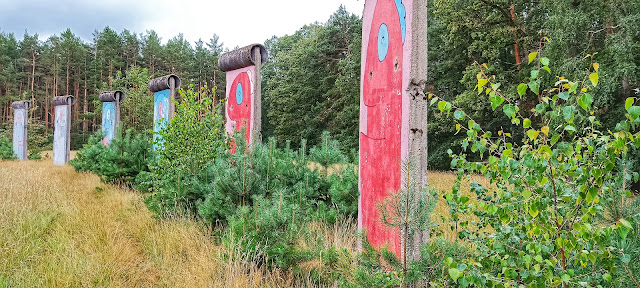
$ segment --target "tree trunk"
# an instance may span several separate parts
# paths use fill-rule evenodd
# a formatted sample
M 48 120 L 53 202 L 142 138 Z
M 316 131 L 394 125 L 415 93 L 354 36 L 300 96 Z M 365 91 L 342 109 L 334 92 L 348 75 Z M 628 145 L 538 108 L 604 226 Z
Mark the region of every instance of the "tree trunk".
M 70 60 L 67 61 L 66 74 L 66 95 L 69 95 L 69 84 L 70 68 Z
M 45 137 L 49 136 L 48 135 L 49 123 L 49 103 L 48 99 L 49 91 L 49 86 L 45 81 L 45 111 L 44 115 L 45 121 Z
M 34 84 L 35 80 L 35 51 L 32 51 L 32 72 L 31 91 L 31 99 L 32 105 L 36 106 L 35 105 Z M 32 110 L 30 114 L 31 121 L 33 121 L 34 112 L 36 111 Z
M 87 79 L 87 74 L 85 70 L 84 87 L 84 92 L 83 109 L 83 113 L 85 116 L 88 112 L 88 101 L 87 96 L 88 98 Z M 84 115 L 83 118 L 83 128 L 82 126 L 83 132 L 87 132 L 88 130 L 88 124 L 89 124 Z
M 517 32 L 516 17 L 515 10 L 515 6 L 513 3 L 510 7 L 510 9 L 512 20 L 512 27 L 514 31 L 514 50 L 516 61 L 518 71 L 520 71 L 521 67 L 521 59 L 519 43 Z

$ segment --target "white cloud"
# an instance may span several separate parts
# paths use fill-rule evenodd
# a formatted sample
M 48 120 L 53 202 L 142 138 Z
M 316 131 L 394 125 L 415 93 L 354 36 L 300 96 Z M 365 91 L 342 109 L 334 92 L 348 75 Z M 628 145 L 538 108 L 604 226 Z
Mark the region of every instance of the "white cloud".
M 273 36 L 281 36 L 291 34 L 306 24 L 317 22 L 325 22 L 342 4 L 350 12 L 361 17 L 365 0 L 244 0 L 226 1 L 216 0 L 210 1 L 188 0 L 175 1 L 163 0 L 110 0 L 94 1 L 72 0 L 0 0 L 0 29 L 4 32 L 15 33 L 19 39 L 26 28 L 31 34 L 38 33 L 42 36 L 60 33 L 68 28 L 88 42 L 92 39 L 91 34 L 94 30 L 101 30 L 107 25 L 119 31 L 125 28 L 137 33 L 144 33 L 148 30 L 154 30 L 162 37 L 164 42 L 182 33 L 187 40 L 194 42 L 201 38 L 206 42 L 216 33 L 227 48 L 255 43 L 260 43 Z
M 228 48 L 247 45 L 252 43 L 261 42 L 275 35 L 280 36 L 293 33 L 304 25 L 318 21 L 323 22 L 343 4 L 349 12 L 361 16 L 364 5 L 364 0 L 325 0 L 317 1 L 285 0 L 274 0 L 212 1 L 208 2 L 193 0 L 173 1 L 161 0 L 153 2 L 158 6 L 171 11 L 173 16 L 164 16 L 159 12 L 152 15 L 146 15 L 144 25 L 147 30 L 155 30 L 166 41 L 179 33 L 183 33 L 184 37 L 192 42 L 200 38 L 206 42 L 214 33 L 218 34 Z

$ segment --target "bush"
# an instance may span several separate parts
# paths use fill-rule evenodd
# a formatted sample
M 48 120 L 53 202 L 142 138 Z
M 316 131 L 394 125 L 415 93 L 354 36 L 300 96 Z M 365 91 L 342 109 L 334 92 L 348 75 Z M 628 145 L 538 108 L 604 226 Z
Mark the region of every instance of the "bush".
M 474 248 L 468 255 L 446 258 L 447 277 L 459 286 L 503 286 L 516 285 L 532 287 L 605 286 L 628 281 L 615 272 L 627 269 L 629 278 L 635 278 L 629 268 L 632 258 L 630 253 L 637 253 L 637 242 L 631 239 L 638 222 L 638 212 L 612 214 L 617 210 L 610 207 L 634 208 L 624 203 L 633 203 L 627 183 L 638 179 L 638 174 L 622 173 L 617 167 L 628 158 L 629 153 L 640 146 L 640 107 L 635 105 L 637 98 L 626 99 L 627 119 L 619 123 L 616 130 L 606 133 L 599 130 L 601 126 L 594 112 L 592 90 L 598 83 L 598 64 L 591 62 L 591 68 L 584 80 L 573 82 L 561 77 L 554 87 L 544 88 L 540 77 L 545 73 L 551 74 L 549 59 L 541 56 L 542 50 L 531 54 L 529 58 L 535 65 L 527 82 L 515 87 L 504 87 L 505 91 L 512 91 L 520 97 L 507 97 L 500 84 L 484 74 L 486 66 L 479 66 L 477 92 L 486 93 L 494 111 L 499 108 L 512 123 L 511 129 L 496 131 L 486 131 L 467 114 L 443 99 L 433 98 L 441 112 L 452 114 L 457 121 L 456 130 L 466 132 L 467 137 L 462 141 L 462 153 L 452 155 L 452 167 L 458 171 L 458 180 L 451 193 L 446 193 L 445 198 L 452 212 L 451 225 L 464 228 L 457 234 L 460 240 L 470 243 Z M 493 184 L 487 187 L 477 183 L 470 184 L 473 197 L 464 196 L 460 191 L 460 182 L 476 173 L 484 175 Z M 528 93 L 539 96 L 540 102 L 529 111 L 520 111 L 518 101 Z M 481 161 L 468 161 L 467 153 L 480 154 Z M 478 218 L 473 222 L 460 220 L 464 214 L 471 214 Z
M 350 256 L 348 252 L 326 249 L 322 246 L 318 232 L 308 227 L 313 223 L 332 224 L 342 219 L 351 222 L 357 213 L 358 189 L 356 168 L 340 150 L 337 142 L 327 133 L 323 134 L 323 144 L 308 151 L 304 139 L 300 149 L 296 151 L 289 148 L 278 149 L 274 139 L 270 139 L 268 144 L 255 143 L 249 150 L 240 132 L 234 136 L 236 148 L 235 153 L 231 153 L 230 144 L 225 135 L 220 107 L 214 107 L 206 89 L 199 92 L 188 90 L 181 92 L 182 98 L 176 107 L 176 115 L 164 130 L 160 132 L 162 140 L 156 142 L 163 147 L 155 152 L 156 158 L 150 165 L 150 172 L 139 174 L 137 187 L 150 195 L 145 200 L 150 210 L 161 216 L 179 213 L 199 217 L 212 226 L 224 227 L 218 235 L 224 244 L 256 261 L 285 269 L 292 269 L 294 273 L 304 273 L 297 265 L 303 262 L 323 259 L 331 261 L 319 261 L 330 267 L 342 267 Z M 315 282 L 328 284 L 340 277 L 333 273 L 325 273 L 313 268 L 309 273 Z M 299 246 L 297 242 L 307 238 L 312 245 Z
M 247 253 L 265 250 L 265 259 L 269 258 L 269 263 L 284 268 L 289 268 L 300 262 L 309 260 L 314 254 L 299 250 L 292 244 L 297 235 L 308 233 L 306 225 L 311 222 L 317 221 L 331 224 L 345 217 L 354 217 L 357 212 L 357 178 L 354 167 L 350 165 L 343 169 L 342 177 L 336 174 L 326 177 L 323 172 L 327 169 L 312 169 L 309 164 L 309 158 L 304 151 L 304 147 L 297 151 L 276 149 L 275 139 L 270 139 L 269 145 L 255 144 L 252 150 L 247 151 L 243 139 L 238 137 L 236 154 L 226 152 L 208 167 L 198 179 L 199 185 L 194 185 L 197 195 L 204 195 L 204 200 L 198 202 L 199 214 L 211 224 L 226 224 L 228 228 L 226 237 L 233 237 Z M 332 159 L 346 159 L 343 155 Z M 338 164 L 331 161 L 325 165 Z M 337 149 L 330 153 L 341 153 Z
M 13 151 L 13 148 L 11 140 L 4 136 L 0 135 L 0 160 L 8 160 L 17 159 Z
M 99 176 L 104 183 L 109 183 L 122 185 L 131 187 L 136 183 L 136 179 L 141 172 L 148 171 L 148 164 L 151 157 L 150 150 L 151 147 L 149 135 L 143 134 L 134 134 L 134 130 L 127 130 L 124 137 L 118 136 L 106 147 L 102 142 L 102 134 L 99 132 L 90 137 L 88 143 L 84 145 L 82 149 L 78 151 L 76 158 L 69 162 L 72 167 L 77 171 L 88 172 L 92 172 Z
M 181 100 L 176 105 L 175 116 L 159 134 L 161 138 L 157 139 L 155 144 L 160 148 L 154 152 L 155 158 L 150 165 L 150 173 L 144 173 L 140 176 L 137 188 L 143 191 L 152 193 L 145 200 L 150 210 L 161 215 L 167 213 L 181 212 L 197 215 L 196 201 L 203 200 L 202 195 L 195 191 L 193 185 L 198 184 L 194 181 L 202 173 L 210 162 L 215 160 L 229 148 L 224 132 L 223 119 L 220 106 L 215 107 L 212 98 L 216 90 L 208 91 L 206 87 L 200 91 L 188 90 L 179 90 Z
M 294 238 L 310 234 L 307 225 L 312 222 L 335 223 L 340 219 L 356 216 L 358 195 L 357 177 L 354 165 L 347 163 L 347 157 L 339 151 L 337 142 L 325 133 L 323 146 L 313 148 L 310 156 L 303 141 L 301 150 L 278 149 L 274 138 L 267 144 L 255 143 L 249 151 L 244 139 L 238 132 L 235 136 L 236 151 L 233 155 L 223 133 L 221 117 L 206 99 L 187 91 L 177 109 L 176 116 L 161 134 L 164 148 L 157 152 L 157 162 L 152 164 L 150 173 L 142 173 L 138 179 L 144 179 L 139 187 L 152 193 L 145 199 L 149 209 L 160 215 L 179 213 L 185 213 L 200 217 L 212 226 L 224 225 L 225 229 L 220 235 L 225 243 L 235 243 L 243 253 L 274 266 L 288 269 L 303 261 L 313 260 L 317 253 L 297 247 Z

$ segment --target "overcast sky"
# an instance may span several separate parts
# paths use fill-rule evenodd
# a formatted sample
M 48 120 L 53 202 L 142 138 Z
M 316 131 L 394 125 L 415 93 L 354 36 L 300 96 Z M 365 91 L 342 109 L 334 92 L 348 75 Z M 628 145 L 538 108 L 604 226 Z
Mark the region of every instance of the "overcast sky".
M 30 34 L 39 33 L 41 40 L 53 34 L 59 34 L 68 27 L 85 41 L 90 41 L 94 30 L 101 30 L 107 25 L 120 33 L 125 28 L 137 33 L 143 33 L 148 30 L 155 30 L 162 38 L 163 43 L 181 33 L 192 43 L 200 38 L 207 42 L 215 32 L 227 48 L 263 42 L 272 36 L 281 36 L 293 33 L 304 25 L 318 21 L 326 22 L 331 14 L 337 10 L 341 4 L 350 12 L 361 17 L 365 0 L 237 0 L 233 1 L 211 0 L 182 0 L 178 1 L 160 0 L 6 0 L 0 0 L 0 30 L 5 33 L 14 33 L 19 40 L 27 29 Z

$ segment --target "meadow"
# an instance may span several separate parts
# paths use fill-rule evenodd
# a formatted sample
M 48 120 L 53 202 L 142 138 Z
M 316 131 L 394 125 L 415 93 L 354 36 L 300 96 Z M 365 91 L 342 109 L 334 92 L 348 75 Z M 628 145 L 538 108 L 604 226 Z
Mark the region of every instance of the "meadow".
M 243 255 L 215 242 L 215 229 L 191 218 L 179 215 L 158 219 L 147 209 L 139 192 L 101 183 L 98 176 L 86 173 L 76 173 L 71 166 L 56 167 L 46 158 L 41 161 L 0 161 L 0 230 L 0 287 L 67 287 L 71 286 L 116 287 L 275 287 L 308 286 L 310 279 L 294 277 L 290 270 L 268 269 Z M 309 223 L 310 228 L 325 237 L 324 246 L 348 250 L 350 255 L 356 255 L 359 235 L 353 221 L 344 221 L 339 225 L 326 225 L 321 222 Z M 433 187 L 444 192 L 453 185 L 455 174 L 431 171 L 430 178 Z M 298 266 L 307 271 L 322 269 L 322 263 L 310 261 Z M 448 209 L 441 199 L 432 218 L 448 215 Z M 356 270 L 357 259 L 346 259 L 339 269 Z M 317 245 L 300 237 L 295 244 L 300 247 Z M 446 239 L 454 240 L 455 233 L 447 229 L 442 229 Z

